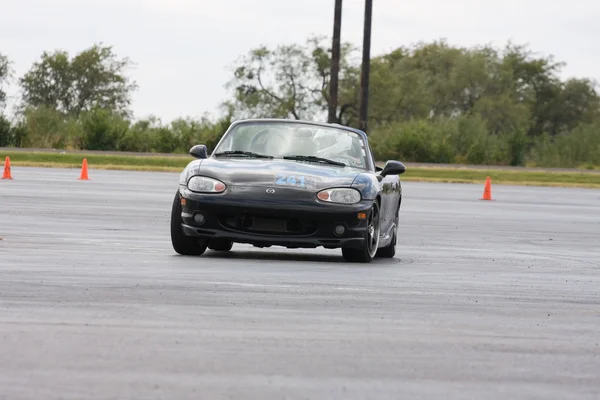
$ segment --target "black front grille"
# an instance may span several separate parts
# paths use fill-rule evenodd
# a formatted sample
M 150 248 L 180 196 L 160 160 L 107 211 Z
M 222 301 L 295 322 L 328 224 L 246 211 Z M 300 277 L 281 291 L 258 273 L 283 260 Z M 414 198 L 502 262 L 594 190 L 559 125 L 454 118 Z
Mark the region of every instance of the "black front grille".
M 220 217 L 220 222 L 223 227 L 233 230 L 250 233 L 289 235 L 309 235 L 315 233 L 319 227 L 316 221 L 297 218 L 276 218 L 259 215 L 245 214 L 238 214 L 236 215 L 224 215 Z

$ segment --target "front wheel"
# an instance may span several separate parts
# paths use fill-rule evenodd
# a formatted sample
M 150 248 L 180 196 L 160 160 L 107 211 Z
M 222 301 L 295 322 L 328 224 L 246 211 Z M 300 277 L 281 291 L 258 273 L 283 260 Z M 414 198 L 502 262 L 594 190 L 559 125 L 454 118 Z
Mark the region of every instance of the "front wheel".
M 172 246 L 176 252 L 182 255 L 201 255 L 206 251 L 207 245 L 207 240 L 191 236 L 186 236 L 183 231 L 181 225 L 182 221 L 181 217 L 182 209 L 180 195 L 178 191 L 173 201 L 172 207 L 170 227 L 171 238 Z
M 367 223 L 367 228 L 363 245 L 359 248 L 342 248 L 342 254 L 345 260 L 349 262 L 357 262 L 366 263 L 371 262 L 377 253 L 380 236 L 380 219 L 379 204 L 374 201 Z

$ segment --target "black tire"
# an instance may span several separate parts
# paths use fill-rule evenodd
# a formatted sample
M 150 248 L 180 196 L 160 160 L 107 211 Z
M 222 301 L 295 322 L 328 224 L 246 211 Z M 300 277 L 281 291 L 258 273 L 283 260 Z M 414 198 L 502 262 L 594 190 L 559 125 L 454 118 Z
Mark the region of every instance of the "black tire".
M 177 192 L 173 201 L 170 225 L 171 240 L 173 248 L 178 254 L 190 256 L 195 255 L 201 255 L 206 251 L 207 245 L 207 240 L 191 236 L 186 236 L 183 231 L 181 225 L 182 221 L 181 216 L 182 209 L 179 192 Z
M 377 253 L 380 236 L 380 211 L 378 202 L 374 202 L 368 218 L 364 244 L 359 248 L 342 248 L 342 254 L 344 259 L 348 262 L 354 262 L 367 263 L 371 262 Z
M 232 250 L 233 242 L 228 240 L 222 239 L 211 239 L 209 243 L 208 244 L 208 249 L 215 251 L 219 251 L 224 252 Z

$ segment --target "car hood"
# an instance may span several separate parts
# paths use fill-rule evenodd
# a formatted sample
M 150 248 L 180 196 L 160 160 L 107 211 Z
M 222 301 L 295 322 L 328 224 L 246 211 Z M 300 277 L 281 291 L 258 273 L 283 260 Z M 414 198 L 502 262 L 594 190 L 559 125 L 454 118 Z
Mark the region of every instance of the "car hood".
M 328 187 L 339 186 L 350 186 L 357 176 L 365 171 L 361 169 L 311 162 L 304 162 L 289 160 L 255 159 L 244 158 L 234 159 L 220 159 L 211 158 L 202 160 L 195 170 L 196 174 L 212 177 L 220 180 L 229 185 L 270 187 L 287 186 L 300 186 L 304 183 L 304 188 L 310 190 L 320 190 Z

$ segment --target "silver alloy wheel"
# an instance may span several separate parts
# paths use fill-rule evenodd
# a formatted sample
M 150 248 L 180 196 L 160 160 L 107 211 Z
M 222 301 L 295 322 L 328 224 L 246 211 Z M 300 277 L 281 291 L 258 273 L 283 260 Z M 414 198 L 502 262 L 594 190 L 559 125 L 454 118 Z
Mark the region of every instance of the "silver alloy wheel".
M 373 258 L 377 252 L 380 238 L 380 231 L 379 210 L 379 206 L 375 203 L 369 218 L 368 227 L 368 237 L 367 235 L 368 243 L 368 247 L 367 247 L 370 257 Z

